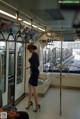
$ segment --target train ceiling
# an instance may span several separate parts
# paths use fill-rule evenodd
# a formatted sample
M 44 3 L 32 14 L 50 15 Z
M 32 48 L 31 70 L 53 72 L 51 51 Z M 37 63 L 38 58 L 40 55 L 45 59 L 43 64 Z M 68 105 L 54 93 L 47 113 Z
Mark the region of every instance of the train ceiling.
M 60 5 L 58 4 L 58 0 L 34 0 L 34 3 L 33 0 L 24 0 L 24 2 L 21 0 L 2 0 L 0 3 L 6 5 L 8 5 L 9 8 L 9 6 L 14 8 L 23 13 L 27 15 L 31 18 L 44 26 L 44 27 L 47 26 L 47 28 L 48 28 L 56 32 L 60 32 L 62 27 L 64 30 L 64 34 L 69 34 L 69 36 L 71 32 L 71 35 L 76 33 L 76 29 L 79 29 L 80 26 L 79 25 L 80 18 L 79 17 L 79 10 L 71 9 L 64 9 L 60 8 Z M 77 26 L 79 27 L 76 27 Z

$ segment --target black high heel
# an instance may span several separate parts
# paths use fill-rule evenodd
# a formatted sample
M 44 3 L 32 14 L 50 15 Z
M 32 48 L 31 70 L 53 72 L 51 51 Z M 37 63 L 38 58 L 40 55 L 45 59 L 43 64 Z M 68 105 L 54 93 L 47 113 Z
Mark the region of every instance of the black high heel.
M 39 113 L 40 111 L 41 106 L 38 104 L 37 106 L 36 104 L 36 109 L 33 110 L 33 112 L 37 112 L 39 109 Z
M 27 110 L 31 107 L 33 106 L 33 102 L 31 102 L 33 101 L 29 102 L 28 106 L 26 108 Z

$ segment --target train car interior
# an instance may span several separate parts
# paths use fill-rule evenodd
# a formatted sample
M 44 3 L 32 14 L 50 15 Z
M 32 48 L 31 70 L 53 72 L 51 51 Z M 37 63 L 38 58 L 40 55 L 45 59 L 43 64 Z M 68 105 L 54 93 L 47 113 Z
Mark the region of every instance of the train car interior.
M 12 105 L 16 107 L 18 111 L 24 111 L 28 113 L 30 119 L 67 119 L 80 119 L 80 0 L 26 0 L 20 1 L 22 0 L 0 0 L 0 109 L 4 106 L 11 103 Z M 34 109 L 26 110 L 25 108 L 27 105 L 29 93 L 28 86 L 28 82 L 30 75 L 30 69 L 26 70 L 26 67 L 30 67 L 29 60 L 31 55 L 26 47 L 30 44 L 33 44 L 37 46 L 37 52 L 39 56 L 39 63 L 40 61 L 39 69 L 40 73 L 38 79 L 38 85 L 37 87 L 39 99 L 41 107 L 40 112 L 34 113 L 32 110 Z M 0 113 L 0 119 L 2 119 L 1 114 L 1 110 Z M 34 98 L 33 101 L 34 103 Z M 12 119 L 14 118 L 9 118 Z

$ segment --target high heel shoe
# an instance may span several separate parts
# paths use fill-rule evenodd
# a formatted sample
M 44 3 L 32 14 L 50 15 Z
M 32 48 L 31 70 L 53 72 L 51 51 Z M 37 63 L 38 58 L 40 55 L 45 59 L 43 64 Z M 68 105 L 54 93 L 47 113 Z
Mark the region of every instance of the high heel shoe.
M 39 112 L 41 107 L 38 103 L 38 105 L 36 105 L 36 109 L 33 110 L 33 112 L 37 112 L 39 109 Z
M 33 101 L 29 102 L 28 106 L 26 108 L 27 110 L 31 107 L 33 106 L 33 102 L 31 102 Z

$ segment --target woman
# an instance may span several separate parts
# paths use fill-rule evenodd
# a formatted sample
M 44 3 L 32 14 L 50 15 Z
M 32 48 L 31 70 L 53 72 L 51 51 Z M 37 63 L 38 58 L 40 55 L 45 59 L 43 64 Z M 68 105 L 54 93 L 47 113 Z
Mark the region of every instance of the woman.
M 31 101 L 32 93 L 33 91 L 33 95 L 35 100 L 35 110 L 34 108 L 33 112 L 38 112 L 36 111 L 40 110 L 40 105 L 38 103 L 38 96 L 36 90 L 36 88 L 38 84 L 39 68 L 38 70 L 39 64 L 39 59 L 38 55 L 35 51 L 37 48 L 35 45 L 31 44 L 29 45 L 28 45 L 27 49 L 28 49 L 31 54 L 32 52 L 32 55 L 29 60 L 30 64 L 30 67 L 26 68 L 26 69 L 30 68 L 31 70 L 31 74 L 29 80 L 29 95 L 28 106 L 25 108 L 28 109 L 33 105 L 33 102 Z

